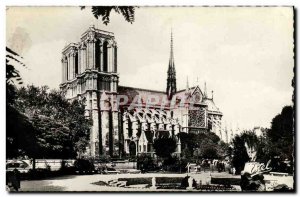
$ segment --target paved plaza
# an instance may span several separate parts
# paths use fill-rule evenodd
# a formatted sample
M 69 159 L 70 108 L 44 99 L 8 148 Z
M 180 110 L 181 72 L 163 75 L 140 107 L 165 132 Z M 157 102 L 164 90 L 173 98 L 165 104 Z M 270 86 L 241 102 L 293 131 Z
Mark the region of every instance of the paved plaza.
M 160 189 L 152 190 L 149 188 L 127 188 L 104 186 L 93 184 L 91 184 L 100 181 L 107 182 L 110 180 L 121 178 L 126 178 L 157 177 L 180 177 L 184 178 L 187 174 L 165 174 L 147 173 L 145 174 L 128 174 L 106 175 L 99 174 L 91 175 L 73 175 L 58 177 L 52 179 L 40 180 L 31 180 L 25 181 L 27 180 L 21 182 L 21 191 L 82 191 L 168 191 L 165 189 Z M 197 181 L 201 180 L 203 184 L 210 182 L 211 176 L 216 177 L 233 177 L 238 178 L 241 176 L 233 176 L 227 173 L 217 173 L 203 172 L 200 174 L 189 174 Z

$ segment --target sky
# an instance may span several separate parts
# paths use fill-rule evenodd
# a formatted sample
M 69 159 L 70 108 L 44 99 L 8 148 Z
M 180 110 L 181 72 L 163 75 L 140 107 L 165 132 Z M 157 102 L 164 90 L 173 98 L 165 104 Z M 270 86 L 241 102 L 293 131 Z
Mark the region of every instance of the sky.
M 22 55 L 27 68 L 19 68 L 25 84 L 44 85 L 57 89 L 61 81 L 61 53 L 64 46 L 71 42 L 79 42 L 80 36 L 92 23 L 99 29 L 114 32 L 118 47 L 118 71 L 120 75 L 120 85 L 152 89 L 165 91 L 170 48 L 170 40 L 171 28 L 173 29 L 175 65 L 177 74 L 177 89 L 185 89 L 188 77 L 190 86 L 199 85 L 202 89 L 206 81 L 209 97 L 214 90 L 214 102 L 224 114 L 223 118 L 228 126 L 243 128 L 252 128 L 256 126 L 269 127 L 273 117 L 278 114 L 285 105 L 291 105 L 293 89 L 291 83 L 293 76 L 293 9 L 288 7 L 160 7 L 140 7 L 136 9 L 135 22 L 131 24 L 125 21 L 121 15 L 112 13 L 110 22 L 107 26 L 96 20 L 88 7 L 82 11 L 79 7 L 7 7 L 6 14 L 6 45 Z

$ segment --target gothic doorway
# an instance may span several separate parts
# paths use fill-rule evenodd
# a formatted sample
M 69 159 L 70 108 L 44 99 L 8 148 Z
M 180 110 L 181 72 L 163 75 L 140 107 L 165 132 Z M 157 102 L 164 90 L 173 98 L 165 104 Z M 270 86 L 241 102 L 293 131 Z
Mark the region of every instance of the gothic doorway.
M 129 155 L 132 156 L 136 156 L 136 143 L 132 141 L 129 143 Z

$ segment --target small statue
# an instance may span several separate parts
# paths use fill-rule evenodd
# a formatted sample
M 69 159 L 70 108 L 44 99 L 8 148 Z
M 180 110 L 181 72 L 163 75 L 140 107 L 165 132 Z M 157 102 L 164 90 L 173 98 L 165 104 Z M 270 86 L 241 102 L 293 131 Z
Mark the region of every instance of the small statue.
M 151 189 L 156 189 L 156 178 L 154 177 L 152 177 L 152 184 Z

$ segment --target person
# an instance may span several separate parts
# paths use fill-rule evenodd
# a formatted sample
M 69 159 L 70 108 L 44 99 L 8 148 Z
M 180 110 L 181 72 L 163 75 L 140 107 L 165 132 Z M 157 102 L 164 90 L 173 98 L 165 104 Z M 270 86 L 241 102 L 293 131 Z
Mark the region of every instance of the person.
M 264 176 L 261 174 L 254 175 L 253 177 L 247 172 L 246 172 L 242 175 L 241 176 L 241 180 L 240 184 L 242 192 L 243 191 L 266 191 L 265 181 L 264 180 Z
M 197 172 L 201 173 L 201 165 L 199 163 L 197 166 Z
M 8 190 L 11 191 L 18 191 L 20 188 L 20 172 L 16 169 L 12 170 L 14 171 L 8 171 L 6 174 L 6 185 L 8 186 Z
M 232 171 L 233 175 L 237 174 L 236 173 L 236 170 L 233 166 Z
M 186 167 L 187 169 L 187 173 L 190 173 L 190 163 L 188 162 Z

